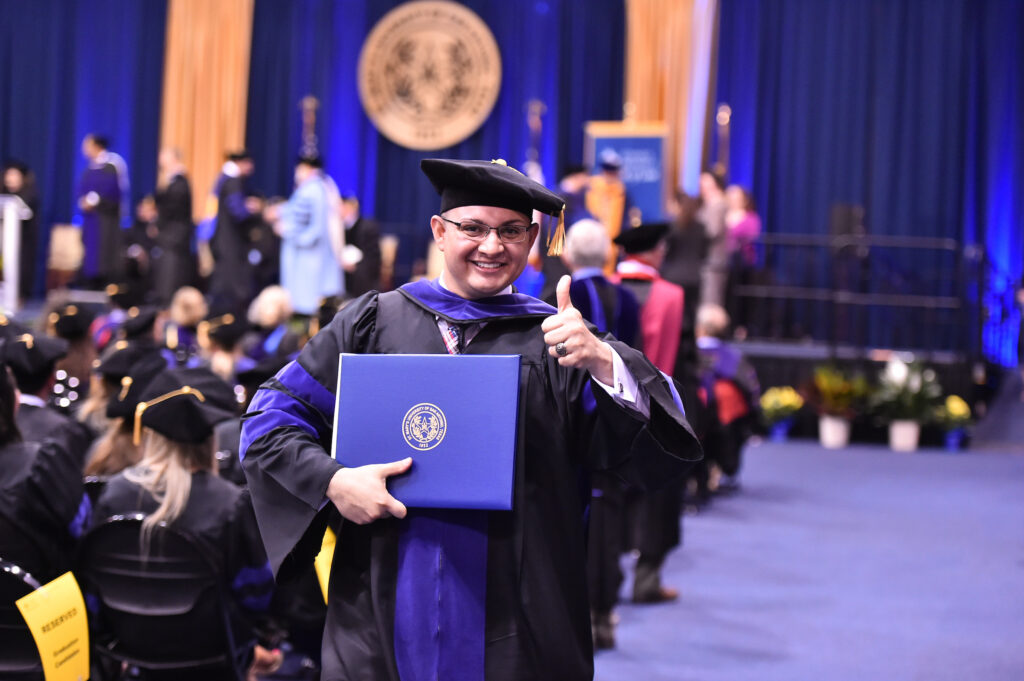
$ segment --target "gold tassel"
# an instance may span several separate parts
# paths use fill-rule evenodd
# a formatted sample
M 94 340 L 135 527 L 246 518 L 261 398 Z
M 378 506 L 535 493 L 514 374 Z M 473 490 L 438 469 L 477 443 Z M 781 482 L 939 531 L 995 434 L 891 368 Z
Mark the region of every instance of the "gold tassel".
M 549 234 L 547 241 L 547 254 L 550 256 L 560 256 L 564 250 L 565 234 L 564 215 L 565 207 L 564 204 L 559 214 L 557 225 L 554 231 Z

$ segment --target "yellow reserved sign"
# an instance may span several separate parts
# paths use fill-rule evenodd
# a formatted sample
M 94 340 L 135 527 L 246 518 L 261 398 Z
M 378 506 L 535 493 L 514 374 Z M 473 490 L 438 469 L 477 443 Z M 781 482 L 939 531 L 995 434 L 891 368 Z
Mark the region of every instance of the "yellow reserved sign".
M 30 629 L 41 658 L 46 681 L 83 681 L 89 678 L 89 640 L 86 609 L 80 589 L 72 573 L 68 572 L 15 602 Z
M 336 536 L 330 527 L 328 527 L 323 538 L 321 550 L 315 558 L 314 565 L 325 603 L 327 602 L 329 581 L 330 574 L 336 543 Z

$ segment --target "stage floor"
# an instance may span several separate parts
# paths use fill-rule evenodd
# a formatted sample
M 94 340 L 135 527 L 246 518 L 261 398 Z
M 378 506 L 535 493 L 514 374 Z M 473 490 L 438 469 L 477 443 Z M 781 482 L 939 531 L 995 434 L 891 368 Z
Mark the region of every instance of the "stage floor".
M 936 450 L 901 455 L 880 447 L 859 447 L 830 452 L 807 440 L 789 444 L 767 444 L 747 449 L 742 492 L 716 501 L 698 516 L 685 518 L 685 547 L 669 556 L 664 581 L 683 590 L 679 603 L 654 606 L 621 605 L 617 650 L 597 654 L 597 681 L 911 681 L 1015 681 L 1024 678 L 1024 455 L 991 452 L 950 454 Z

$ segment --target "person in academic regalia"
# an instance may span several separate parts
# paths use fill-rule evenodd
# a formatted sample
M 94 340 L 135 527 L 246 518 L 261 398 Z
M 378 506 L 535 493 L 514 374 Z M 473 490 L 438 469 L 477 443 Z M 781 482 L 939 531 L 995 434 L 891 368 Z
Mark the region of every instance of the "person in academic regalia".
M 659 271 L 665 252 L 665 239 L 670 227 L 664 223 L 656 223 L 625 230 L 614 239 L 625 252 L 625 259 L 618 264 L 616 273 L 623 286 L 633 292 L 641 306 L 640 319 L 641 329 L 639 343 L 645 353 L 660 370 L 669 376 L 675 370 L 681 335 L 685 300 L 683 288 L 661 278 Z M 641 603 L 670 601 L 678 598 L 679 590 L 661 585 L 661 567 L 670 550 L 681 543 L 682 484 L 675 484 L 655 492 L 631 495 L 630 506 L 634 529 L 634 545 L 639 551 L 634 577 L 633 600 Z
M 191 286 L 185 286 L 174 292 L 168 312 L 168 318 L 163 327 L 161 335 L 166 354 L 170 357 L 170 365 L 174 368 L 188 367 L 193 368 L 201 364 L 201 348 L 198 341 L 198 326 L 208 314 L 208 308 L 205 298 L 199 290 Z
M 219 309 L 242 311 L 252 297 L 253 266 L 250 261 L 251 239 L 250 231 L 261 222 L 262 201 L 254 196 L 248 182 L 253 170 L 253 160 L 245 150 L 230 155 L 217 182 L 218 211 L 215 231 L 210 239 L 210 246 L 215 265 L 210 276 L 209 293 L 212 304 Z
M 342 259 L 345 272 L 345 293 L 350 297 L 355 298 L 369 291 L 380 289 L 382 257 L 380 247 L 380 229 L 376 220 L 362 215 L 358 198 L 352 194 L 344 197 L 341 206 L 341 216 L 345 229 L 345 246 Z
M 369 293 L 347 304 L 253 400 L 243 425 L 241 456 L 269 560 L 280 580 L 308 569 L 330 519 L 338 533 L 331 574 L 321 678 L 408 681 L 441 678 L 455 680 L 591 679 L 593 656 L 585 564 L 586 470 L 606 470 L 644 487 L 679 479 L 701 454 L 671 383 L 639 352 L 586 324 L 569 299 L 569 278 L 559 284 L 557 308 L 516 292 L 510 285 L 522 272 L 540 228 L 530 220 L 534 209 L 556 216 L 563 206 L 561 198 L 501 162 L 427 160 L 420 165 L 441 196 L 441 208 L 429 223 L 445 265 L 438 280 L 422 280 L 388 293 Z M 520 356 L 519 414 L 513 510 L 506 512 L 407 508 L 387 493 L 386 478 L 409 471 L 412 459 L 345 469 L 330 457 L 339 353 L 515 354 Z
M 587 554 L 587 569 L 595 648 L 600 649 L 615 648 L 615 619 L 613 614 L 622 580 L 619 558 L 626 551 L 625 530 L 625 497 L 621 481 L 611 474 L 595 471 L 591 476 L 591 492 Z M 603 270 L 610 244 L 606 228 L 594 219 L 584 219 L 574 223 L 567 232 L 565 258 L 572 271 L 570 298 L 574 307 L 601 332 L 613 333 L 618 340 L 634 346 L 639 327 L 639 305 L 631 291 L 605 278 Z
M 23 439 L 28 442 L 42 442 L 58 431 L 69 432 L 69 444 L 74 447 L 73 455 L 82 456 L 91 444 L 92 436 L 84 426 L 47 404 L 55 382 L 55 363 L 67 354 L 68 343 L 64 340 L 43 335 L 24 334 L 6 340 L 5 361 L 15 379 L 19 392 L 18 400 L 19 404 L 16 418 L 18 429 Z
M 124 250 L 121 220 L 124 207 L 129 195 L 127 169 L 123 160 L 120 156 L 108 150 L 109 143 L 107 138 L 91 133 L 82 140 L 82 152 L 88 163 L 79 181 L 77 191 L 78 205 L 82 213 L 82 238 L 84 249 L 84 258 L 81 274 L 84 279 L 102 285 L 121 280 L 125 271 Z
M 37 254 L 40 201 L 34 173 L 23 163 L 12 159 L 4 162 L 0 179 L 0 194 L 8 194 L 19 196 L 32 212 L 32 217 L 21 221 L 21 232 L 19 266 L 19 296 L 23 299 L 32 298 L 35 292 L 35 276 L 37 268 Z
M 84 452 L 75 442 L 76 434 L 61 428 L 53 430 L 42 442 L 28 442 L 23 439 L 16 423 L 17 402 L 15 382 L 5 365 L 7 340 L 0 340 L 0 556 L 20 566 L 41 583 L 46 583 L 71 568 L 76 541 L 89 520 L 91 505 L 83 490 L 81 471 Z
M 622 177 L 623 160 L 620 155 L 611 149 L 605 149 L 601 154 L 599 160 L 600 173 L 590 179 L 585 197 L 585 208 L 606 227 L 610 238 L 614 239 L 628 225 L 626 221 L 629 205 L 629 200 Z M 616 248 L 610 248 L 605 267 L 606 273 L 610 274 L 614 272 L 618 254 Z
M 332 180 L 322 171 L 322 161 L 319 157 L 305 156 L 298 159 L 295 170 L 295 190 L 287 202 L 269 210 L 270 218 L 275 221 L 274 231 L 281 237 L 280 281 L 283 288 L 289 292 L 294 311 L 307 317 L 315 314 L 321 300 L 325 297 L 339 295 L 344 292 L 343 273 L 338 259 L 345 245 L 340 213 L 340 197 Z
M 203 368 L 166 370 L 153 377 L 137 392 L 133 383 L 124 401 L 137 404 L 131 411 L 135 440 L 141 448 L 142 461 L 111 478 L 97 501 L 92 524 L 96 526 L 113 516 L 140 512 L 146 515 L 142 528 L 142 552 L 148 552 L 151 534 L 160 522 L 188 534 L 207 552 L 224 578 L 239 617 L 235 631 L 240 645 L 254 638 L 253 627 L 269 606 L 274 582 L 257 531 L 249 497 L 241 489 L 217 476 L 211 438 L 214 426 L 235 414 L 235 397 L 231 387 Z
M 160 181 L 155 196 L 157 215 L 157 230 L 152 261 L 152 270 L 158 304 L 167 306 L 178 289 L 192 283 L 194 279 L 195 259 L 192 254 L 192 243 L 194 231 L 191 190 L 179 150 L 165 147 L 159 154 Z
M 293 313 L 290 295 L 283 287 L 274 285 L 263 289 L 250 305 L 247 317 L 254 330 L 244 337 L 241 344 L 244 355 L 255 362 L 259 362 L 268 357 L 279 356 L 290 356 L 299 350 L 301 337 L 288 326 Z
M 47 317 L 47 334 L 69 342 L 68 354 L 57 362 L 58 381 L 63 380 L 66 393 L 77 392 L 78 396 L 83 398 L 87 396 L 93 364 L 97 357 L 96 350 L 88 331 L 95 317 L 89 309 L 73 304 L 64 304 L 53 310 Z M 69 407 L 77 409 L 76 400 L 69 399 Z

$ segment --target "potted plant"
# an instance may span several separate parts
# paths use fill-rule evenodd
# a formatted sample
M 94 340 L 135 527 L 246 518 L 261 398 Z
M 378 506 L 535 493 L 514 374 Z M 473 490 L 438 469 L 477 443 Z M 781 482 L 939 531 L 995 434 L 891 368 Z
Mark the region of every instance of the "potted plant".
M 941 397 L 942 392 L 934 371 L 911 358 L 895 357 L 888 361 L 880 377 L 878 388 L 873 394 L 872 405 L 875 413 L 889 423 L 889 445 L 895 451 L 916 451 L 919 440 L 921 423 L 931 417 Z
M 945 431 L 946 437 L 946 449 L 950 451 L 958 451 L 962 449 L 967 427 L 971 421 L 971 410 L 967 402 L 957 395 L 951 393 L 935 411 L 935 419 Z
M 770 388 L 761 396 L 760 403 L 763 420 L 769 428 L 771 442 L 784 442 L 787 438 L 797 412 L 803 407 L 804 401 L 798 392 L 791 386 L 780 386 Z
M 848 445 L 851 421 L 868 392 L 867 381 L 861 376 L 851 377 L 837 367 L 830 365 L 821 365 L 814 370 L 813 389 L 814 401 L 819 413 L 819 439 L 822 446 L 831 449 L 840 449 Z

